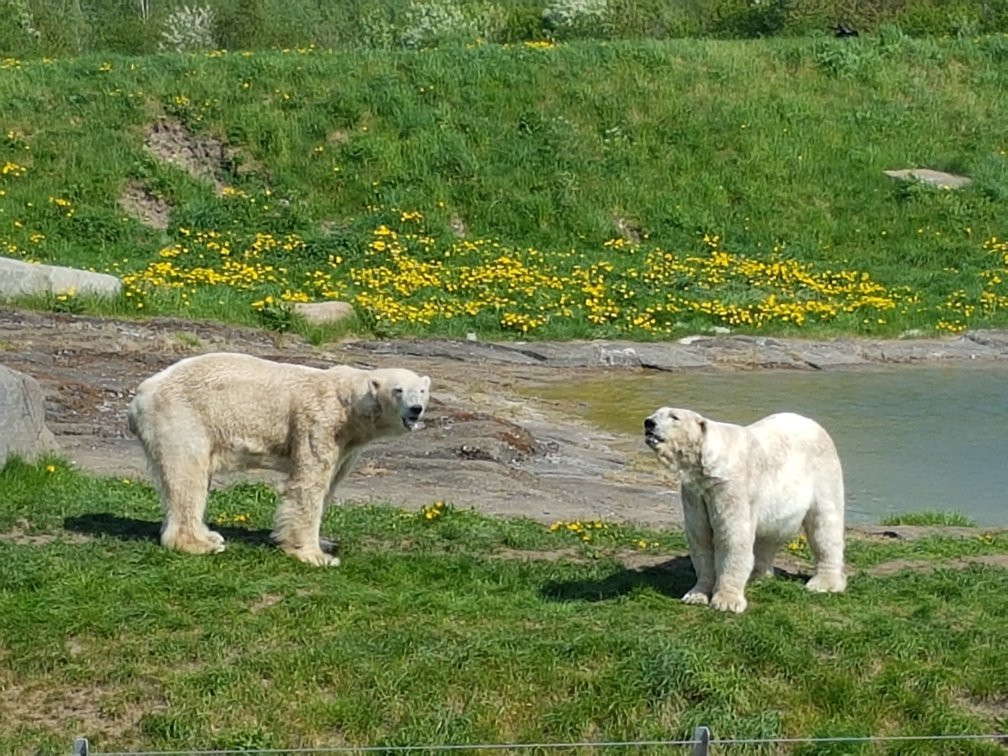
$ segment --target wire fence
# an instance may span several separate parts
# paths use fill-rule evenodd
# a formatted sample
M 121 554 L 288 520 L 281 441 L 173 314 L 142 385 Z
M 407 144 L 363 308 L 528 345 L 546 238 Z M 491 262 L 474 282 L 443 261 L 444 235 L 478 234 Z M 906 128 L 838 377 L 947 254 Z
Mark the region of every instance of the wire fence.
M 942 743 L 988 741 L 1008 746 L 1008 733 L 971 734 L 856 736 L 773 738 L 712 738 L 709 728 L 701 726 L 695 729 L 692 738 L 683 740 L 594 741 L 574 742 L 502 743 L 360 746 L 341 746 L 309 748 L 262 749 L 168 750 L 146 751 L 92 751 L 87 738 L 77 738 L 73 743 L 72 756 L 230 756 L 236 754 L 283 755 L 299 756 L 333 754 L 409 754 L 465 752 L 469 753 L 490 752 L 555 752 L 581 750 L 639 749 L 643 748 L 690 749 L 690 756 L 703 756 L 736 747 L 788 747 L 802 745 L 859 744 L 863 745 L 920 742 Z

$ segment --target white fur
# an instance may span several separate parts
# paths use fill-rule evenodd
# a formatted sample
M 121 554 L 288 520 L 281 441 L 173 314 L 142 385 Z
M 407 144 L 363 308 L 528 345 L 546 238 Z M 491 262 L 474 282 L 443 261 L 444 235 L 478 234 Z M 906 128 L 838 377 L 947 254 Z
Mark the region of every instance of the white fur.
M 147 456 L 150 473 L 166 510 L 160 538 L 164 546 L 194 554 L 223 552 L 225 539 L 202 522 L 209 485 L 214 473 L 260 467 L 280 470 L 289 474 L 275 518 L 274 539 L 288 553 L 311 565 L 339 565 L 339 558 L 325 553 L 319 535 L 322 513 L 337 484 L 347 475 L 364 445 L 377 438 L 416 429 L 429 400 L 430 378 L 402 369 L 364 370 L 342 365 L 323 369 L 275 362 L 241 354 L 213 353 L 184 359 L 142 382 L 127 411 L 130 429 L 140 438 Z
M 747 426 L 712 421 L 690 410 L 662 407 L 645 420 L 645 440 L 661 460 L 679 475 L 686 533 L 697 582 L 682 598 L 688 603 L 709 604 L 715 609 L 742 612 L 747 605 L 743 590 L 749 578 L 771 575 L 774 555 L 803 527 L 816 562 L 816 571 L 805 587 L 814 592 L 837 592 L 845 590 L 844 559 L 844 485 L 840 460 L 829 434 L 813 420 L 793 413 L 774 414 Z

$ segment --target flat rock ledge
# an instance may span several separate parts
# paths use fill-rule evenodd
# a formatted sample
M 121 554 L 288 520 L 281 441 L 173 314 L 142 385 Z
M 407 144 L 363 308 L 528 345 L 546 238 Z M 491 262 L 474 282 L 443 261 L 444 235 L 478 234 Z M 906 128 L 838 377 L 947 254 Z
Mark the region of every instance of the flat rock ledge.
M 842 339 L 819 341 L 736 335 L 692 336 L 669 342 L 596 341 L 507 343 L 441 340 L 415 340 L 348 342 L 338 348 L 382 354 L 447 359 L 468 363 L 504 364 L 560 368 L 637 368 L 672 371 L 692 369 L 746 369 L 769 368 L 825 370 L 892 364 L 958 362 L 988 362 L 1008 359 L 1008 331 L 978 330 L 943 338 L 921 338 L 894 340 Z

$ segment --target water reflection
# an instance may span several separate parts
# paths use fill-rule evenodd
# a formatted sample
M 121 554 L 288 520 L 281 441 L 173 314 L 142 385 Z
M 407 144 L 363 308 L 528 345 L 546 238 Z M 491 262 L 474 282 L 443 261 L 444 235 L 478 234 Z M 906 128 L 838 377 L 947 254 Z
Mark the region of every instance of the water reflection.
M 1008 367 L 908 367 L 828 372 L 774 371 L 707 373 L 620 374 L 540 392 L 547 398 L 572 400 L 589 420 L 615 431 L 638 435 L 643 418 L 660 405 L 688 407 L 715 419 L 745 424 L 776 411 L 795 411 L 817 419 L 833 436 L 844 464 L 849 521 L 876 522 L 886 514 L 926 510 L 957 511 L 982 525 L 1007 525 L 1008 455 Z

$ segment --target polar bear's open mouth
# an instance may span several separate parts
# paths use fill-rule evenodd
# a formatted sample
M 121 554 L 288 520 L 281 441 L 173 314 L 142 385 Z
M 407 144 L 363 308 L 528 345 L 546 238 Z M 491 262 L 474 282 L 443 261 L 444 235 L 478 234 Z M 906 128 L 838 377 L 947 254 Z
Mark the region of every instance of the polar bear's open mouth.
M 664 439 L 653 430 L 649 430 L 645 432 L 644 437 L 645 443 L 652 448 L 662 443 Z
M 402 422 L 405 428 L 410 431 L 416 431 L 422 429 L 424 425 L 423 421 L 418 419 L 416 420 L 411 420 L 403 417 Z

